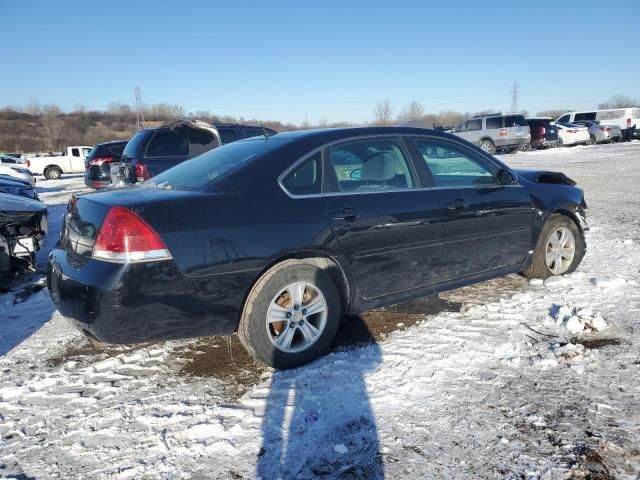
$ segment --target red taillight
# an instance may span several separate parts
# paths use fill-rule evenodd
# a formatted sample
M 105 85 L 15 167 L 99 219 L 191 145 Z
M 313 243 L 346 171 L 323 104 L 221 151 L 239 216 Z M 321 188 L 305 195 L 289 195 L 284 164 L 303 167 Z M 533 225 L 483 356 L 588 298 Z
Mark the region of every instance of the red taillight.
M 135 168 L 136 172 L 136 176 L 138 181 L 143 181 L 147 180 L 151 178 L 151 174 L 148 168 L 145 164 L 141 163 L 137 163 Z
M 103 164 L 108 164 L 113 162 L 114 158 L 112 157 L 99 157 L 93 159 L 89 161 L 89 165 L 95 165 L 99 166 Z
M 507 130 L 506 128 L 502 128 L 499 133 L 500 136 L 507 136 L 508 134 Z
M 599 127 L 600 130 L 607 132 L 611 130 L 611 128 L 607 127 Z
M 93 257 L 98 259 L 121 263 L 170 259 L 171 257 L 166 247 L 156 232 L 141 218 L 128 208 L 117 206 L 109 209 L 100 227 L 93 250 Z
M 570 133 L 577 133 L 580 131 L 578 130 L 574 130 L 568 129 L 567 132 Z
M 543 127 L 540 127 L 540 133 L 541 135 L 545 135 L 546 131 L 545 127 L 541 126 Z
M 25 163 L 27 167 L 30 167 L 30 161 L 28 158 Z

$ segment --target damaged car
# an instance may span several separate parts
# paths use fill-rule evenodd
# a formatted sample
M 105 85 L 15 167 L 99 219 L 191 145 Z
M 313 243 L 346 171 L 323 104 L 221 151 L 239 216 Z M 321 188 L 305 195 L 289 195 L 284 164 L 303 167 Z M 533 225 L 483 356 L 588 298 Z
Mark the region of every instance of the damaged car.
M 139 188 L 77 195 L 69 202 L 59 242 L 48 258 L 48 287 L 59 310 L 89 337 L 100 342 L 121 344 L 211 335 L 237 334 L 246 348 L 256 359 L 277 368 L 291 368 L 318 358 L 331 344 L 341 321 L 356 313 L 425 296 L 516 272 L 535 279 L 574 272 L 586 253 L 584 192 L 567 176 L 551 171 L 515 171 L 487 152 L 457 136 L 433 130 L 407 127 L 371 127 L 288 132 L 237 141 L 210 151 L 152 177 Z
M 0 192 L 0 275 L 7 273 L 16 268 L 22 268 L 35 269 L 35 254 L 41 247 L 47 231 L 47 205 L 39 201 Z
M 0 193 L 2 193 L 20 196 L 34 200 L 39 200 L 37 193 L 34 187 L 27 182 L 14 177 L 0 175 Z

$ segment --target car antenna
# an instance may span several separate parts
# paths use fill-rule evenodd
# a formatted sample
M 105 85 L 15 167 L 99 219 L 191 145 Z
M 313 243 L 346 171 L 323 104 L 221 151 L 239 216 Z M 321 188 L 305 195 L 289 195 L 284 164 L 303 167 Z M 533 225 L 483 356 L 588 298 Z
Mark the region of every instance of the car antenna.
M 263 134 L 265 137 L 265 142 L 268 141 L 269 136 L 267 131 L 263 125 L 262 121 L 261 123 L 260 121 L 260 126 L 263 132 Z

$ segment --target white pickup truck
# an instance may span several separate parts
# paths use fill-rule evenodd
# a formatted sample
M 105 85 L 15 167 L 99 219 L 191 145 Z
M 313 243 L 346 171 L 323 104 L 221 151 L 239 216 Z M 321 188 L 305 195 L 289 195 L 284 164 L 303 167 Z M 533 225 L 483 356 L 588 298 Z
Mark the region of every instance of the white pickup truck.
M 65 149 L 62 155 L 54 156 L 33 156 L 27 157 L 25 164 L 34 175 L 43 175 L 48 179 L 58 179 L 64 173 L 85 173 L 85 160 L 92 148 L 88 146 L 70 146 Z

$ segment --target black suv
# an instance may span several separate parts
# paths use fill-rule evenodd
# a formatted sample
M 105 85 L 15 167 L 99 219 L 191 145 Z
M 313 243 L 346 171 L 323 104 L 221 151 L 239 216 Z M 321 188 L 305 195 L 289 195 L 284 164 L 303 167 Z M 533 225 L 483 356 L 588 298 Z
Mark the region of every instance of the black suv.
M 129 140 L 116 140 L 95 145 L 85 160 L 85 185 L 92 188 L 106 188 L 111 182 L 111 165 L 119 163 L 123 152 Z
M 214 125 L 196 120 L 179 120 L 169 125 L 157 128 L 141 130 L 132 137 L 124 150 L 121 166 L 117 175 L 112 175 L 112 182 L 117 183 L 134 183 L 146 180 L 188 159 L 224 144 L 245 138 L 262 135 L 276 135 L 275 131 L 261 127 L 227 124 Z

